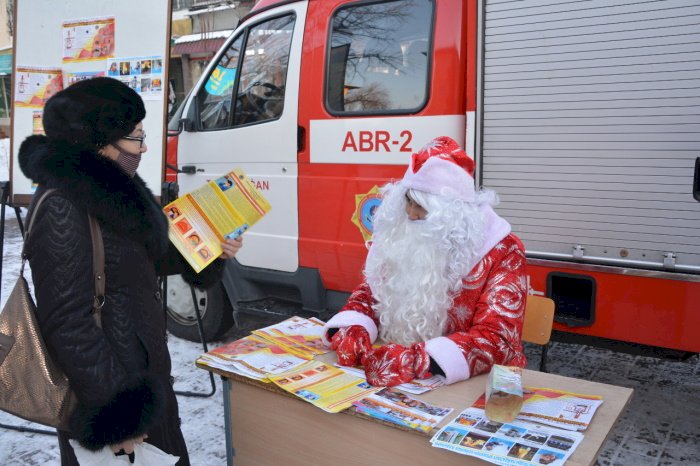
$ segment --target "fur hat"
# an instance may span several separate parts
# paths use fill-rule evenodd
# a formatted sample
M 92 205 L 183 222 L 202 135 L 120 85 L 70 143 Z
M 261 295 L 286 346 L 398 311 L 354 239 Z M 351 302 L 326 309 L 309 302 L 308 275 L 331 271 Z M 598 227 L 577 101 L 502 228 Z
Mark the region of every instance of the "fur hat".
M 117 141 L 132 132 L 137 124 L 144 119 L 146 113 L 142 98 L 127 85 L 115 79 L 103 77 L 98 77 L 78 82 L 57 93 L 47 101 L 43 114 L 43 125 L 47 137 L 52 140 L 83 148 L 98 149 Z
M 441 136 L 432 140 L 422 148 L 419 152 L 412 155 L 411 162 L 401 183 L 405 188 L 434 194 L 453 199 L 459 199 L 469 203 L 475 200 L 475 191 L 473 175 L 475 166 L 474 162 L 454 140 L 445 136 Z

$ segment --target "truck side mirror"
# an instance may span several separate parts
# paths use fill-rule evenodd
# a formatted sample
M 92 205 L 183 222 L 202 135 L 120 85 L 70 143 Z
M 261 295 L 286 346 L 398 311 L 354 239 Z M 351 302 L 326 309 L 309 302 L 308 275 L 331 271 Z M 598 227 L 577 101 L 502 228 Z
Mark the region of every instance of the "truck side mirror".
M 693 183 L 693 196 L 696 201 L 700 202 L 700 157 L 697 157 L 695 163 L 695 169 Z
M 170 137 L 179 136 L 182 132 L 184 130 L 189 132 L 194 130 L 194 126 L 189 118 L 182 118 L 178 121 L 177 130 L 167 130 L 167 136 Z

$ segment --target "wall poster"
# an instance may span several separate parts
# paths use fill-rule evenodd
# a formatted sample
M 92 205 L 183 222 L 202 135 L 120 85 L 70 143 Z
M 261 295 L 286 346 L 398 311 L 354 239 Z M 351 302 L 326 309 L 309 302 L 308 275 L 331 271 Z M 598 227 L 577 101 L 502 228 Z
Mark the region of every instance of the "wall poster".
M 16 106 L 21 107 L 43 108 L 46 101 L 57 92 L 63 89 L 63 83 L 62 70 L 59 68 L 48 68 L 24 66 L 17 66 L 15 78 L 15 91 L 14 98 Z
M 64 20 L 62 29 L 63 37 L 63 62 L 75 62 L 82 61 L 103 60 L 114 56 L 115 44 L 115 17 L 107 17 L 105 18 L 99 18 L 65 21 Z

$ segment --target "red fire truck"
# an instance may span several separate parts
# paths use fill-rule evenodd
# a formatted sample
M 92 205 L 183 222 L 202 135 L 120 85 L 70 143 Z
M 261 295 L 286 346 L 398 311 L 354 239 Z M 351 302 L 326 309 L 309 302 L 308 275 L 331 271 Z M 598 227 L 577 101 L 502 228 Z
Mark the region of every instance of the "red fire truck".
M 528 253 L 530 292 L 555 299 L 557 330 L 694 352 L 700 351 L 700 97 L 700 5 L 680 0 L 657 2 L 592 0 L 587 2 L 471 0 L 320 0 L 286 1 L 261 0 L 231 35 L 171 121 L 182 193 L 239 166 L 251 177 L 270 202 L 273 210 L 246 234 L 245 247 L 226 270 L 223 286 L 198 291 L 207 339 L 219 336 L 232 325 L 232 305 L 271 298 L 287 300 L 323 317 L 338 309 L 360 280 L 371 226 L 371 209 L 380 201 L 376 187 L 402 176 L 411 154 L 435 136 L 448 135 L 464 145 L 477 162 L 477 184 L 498 191 L 502 203 L 496 208 L 523 240 Z M 181 336 L 198 339 L 189 290 L 176 278 L 169 285 L 170 329 Z

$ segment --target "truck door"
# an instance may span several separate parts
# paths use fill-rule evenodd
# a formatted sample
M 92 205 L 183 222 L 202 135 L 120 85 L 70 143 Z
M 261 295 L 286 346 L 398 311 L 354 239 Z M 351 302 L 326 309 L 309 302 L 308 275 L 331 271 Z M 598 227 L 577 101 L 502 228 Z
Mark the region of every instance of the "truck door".
M 364 229 L 371 228 L 371 208 L 376 189 L 392 179 L 401 179 L 411 155 L 435 136 L 448 135 L 463 144 L 465 137 L 466 104 L 465 87 L 457 77 L 466 76 L 467 54 L 464 37 L 468 18 L 466 2 L 422 0 L 390 0 L 367 2 L 343 0 L 325 0 L 312 3 L 314 27 L 307 28 L 304 44 L 299 125 L 306 133 L 307 143 L 299 155 L 300 268 L 318 270 L 325 290 L 349 292 L 359 283 L 366 253 Z
M 302 35 L 306 12 L 306 2 L 297 2 L 265 11 L 252 17 L 241 25 L 227 41 L 195 87 L 184 111 L 186 121 L 178 142 L 179 182 L 181 193 L 188 192 L 238 166 L 255 182 L 272 206 L 271 212 L 246 234 L 245 247 L 237 256 L 239 264 L 290 272 L 298 268 L 297 165 L 297 121 L 299 76 Z

